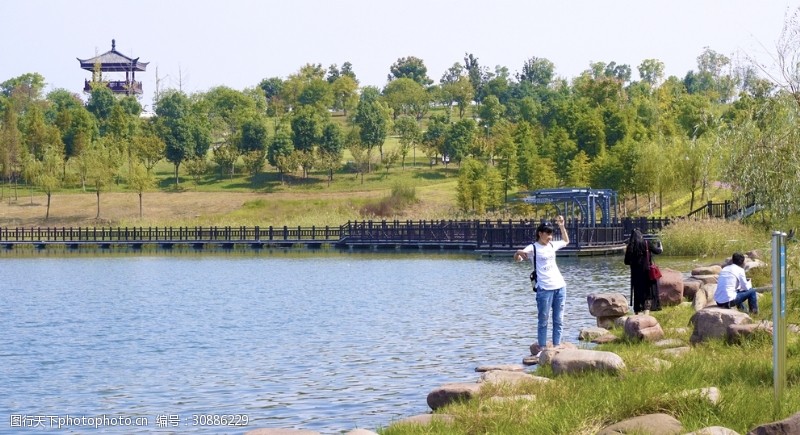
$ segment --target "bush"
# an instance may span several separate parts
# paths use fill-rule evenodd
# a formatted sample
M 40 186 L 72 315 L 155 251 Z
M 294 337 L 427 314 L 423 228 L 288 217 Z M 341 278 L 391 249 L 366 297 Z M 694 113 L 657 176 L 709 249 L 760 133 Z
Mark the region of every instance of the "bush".
M 392 188 L 390 196 L 382 199 L 376 202 L 367 203 L 362 209 L 361 215 L 371 217 L 378 217 L 385 218 L 395 216 L 406 207 L 417 202 L 415 187 L 401 183 L 397 183 Z

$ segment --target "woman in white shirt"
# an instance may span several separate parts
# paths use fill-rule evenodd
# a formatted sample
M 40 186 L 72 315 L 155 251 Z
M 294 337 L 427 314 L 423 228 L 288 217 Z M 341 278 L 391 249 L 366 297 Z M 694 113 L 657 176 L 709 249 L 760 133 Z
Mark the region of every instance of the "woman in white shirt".
M 561 240 L 553 241 L 553 226 L 548 222 L 539 225 L 536 231 L 536 241 L 522 249 L 515 252 L 514 257 L 516 261 L 530 259 L 537 275 L 536 290 L 536 297 L 538 316 L 538 323 L 537 334 L 539 349 L 545 348 L 547 344 L 547 331 L 549 314 L 551 309 L 553 313 L 553 346 L 560 346 L 563 327 L 563 312 L 566 294 L 566 283 L 556 264 L 556 251 L 569 244 L 569 236 L 564 226 L 564 218 L 559 215 L 555 221 L 560 230 Z

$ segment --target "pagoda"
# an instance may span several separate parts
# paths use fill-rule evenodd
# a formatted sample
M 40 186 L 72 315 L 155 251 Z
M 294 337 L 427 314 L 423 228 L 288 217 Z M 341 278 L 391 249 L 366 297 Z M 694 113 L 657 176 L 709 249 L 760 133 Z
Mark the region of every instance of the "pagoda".
M 144 72 L 149 62 L 140 62 L 138 58 L 133 59 L 116 51 L 115 41 L 113 38 L 111 50 L 89 59 L 83 59 L 77 58 L 82 69 L 92 72 L 92 80 L 85 80 L 84 92 L 89 93 L 92 89 L 92 83 L 101 80 L 116 94 L 133 95 L 142 94 L 142 83 L 135 81 L 135 71 Z M 98 75 L 105 72 L 125 73 L 125 80 L 110 80 L 101 79 Z

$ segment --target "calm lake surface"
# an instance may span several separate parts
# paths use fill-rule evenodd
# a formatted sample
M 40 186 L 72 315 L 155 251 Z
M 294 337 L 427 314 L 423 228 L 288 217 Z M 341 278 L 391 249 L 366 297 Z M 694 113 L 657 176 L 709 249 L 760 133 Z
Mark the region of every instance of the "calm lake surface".
M 476 381 L 475 367 L 488 364 L 520 364 L 535 339 L 535 300 L 528 281 L 529 263 L 514 263 L 511 258 L 483 258 L 470 254 L 266 250 L 261 252 L 165 252 L 122 254 L 96 252 L 59 254 L 0 254 L 3 276 L 0 309 L 0 433 L 42 433 L 42 428 L 19 427 L 38 423 L 53 432 L 60 418 L 99 417 L 62 428 L 59 433 L 111 432 L 116 433 L 240 433 L 260 427 L 303 428 L 334 434 L 360 427 L 374 430 L 397 419 L 428 412 L 427 392 L 445 383 Z M 579 329 L 596 324 L 588 312 L 586 294 L 609 291 L 628 292 L 628 272 L 620 256 L 557 259 L 568 285 L 564 338 L 576 343 Z M 223 416 L 231 422 L 247 426 L 221 426 Z M 129 418 L 143 426 L 123 426 Z

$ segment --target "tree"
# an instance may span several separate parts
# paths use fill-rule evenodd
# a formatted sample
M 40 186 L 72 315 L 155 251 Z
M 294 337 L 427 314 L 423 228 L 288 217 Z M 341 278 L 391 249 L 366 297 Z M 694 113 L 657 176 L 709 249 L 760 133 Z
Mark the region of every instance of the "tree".
M 658 86 L 663 79 L 665 66 L 664 63 L 656 59 L 645 59 L 638 67 L 639 74 L 642 81 L 647 83 L 652 87 Z
M 111 115 L 113 107 L 116 105 L 116 101 L 112 91 L 107 86 L 100 86 L 91 90 L 89 99 L 86 105 L 86 109 L 95 116 L 100 126 L 101 135 L 104 132 L 105 124 L 107 120 Z
M 309 106 L 301 106 L 293 112 L 291 120 L 292 141 L 294 146 L 295 151 L 303 153 L 302 160 L 303 174 L 305 179 L 314 162 L 313 156 L 314 148 L 319 142 L 321 136 L 324 121 L 319 112 Z
M 102 139 L 91 144 L 84 152 L 82 156 L 86 163 L 86 174 L 87 180 L 94 185 L 97 201 L 97 213 L 95 219 L 100 219 L 101 211 L 100 204 L 101 194 L 112 181 L 115 173 L 120 165 L 120 161 L 121 157 L 115 148 L 107 146 Z
M 426 91 L 420 84 L 409 78 L 399 78 L 388 83 L 383 90 L 383 95 L 387 106 L 393 110 L 393 118 L 396 119 L 401 115 L 413 115 L 418 120 L 422 118 L 428 110 L 429 104 L 429 97 Z
M 146 191 L 155 187 L 155 179 L 150 171 L 150 169 L 140 162 L 138 162 L 131 167 L 128 179 L 128 186 L 137 193 L 139 201 L 139 218 L 143 219 L 143 193 Z
M 329 122 L 324 126 L 319 146 L 320 162 L 324 169 L 328 170 L 328 185 L 333 179 L 333 172 L 340 166 L 344 147 L 344 139 L 338 124 Z
M 195 189 L 204 175 L 208 172 L 208 164 L 207 159 L 203 156 L 192 156 L 186 163 L 186 168 L 187 172 L 192 178 Z
M 580 151 L 570 163 L 568 172 L 567 185 L 578 187 L 589 186 L 589 182 L 591 165 L 588 157 L 585 152 Z
M 449 123 L 447 118 L 442 115 L 434 115 L 429 119 L 427 130 L 423 133 L 422 142 L 425 146 L 427 155 L 431 158 L 431 166 L 436 160 L 432 158 L 442 153 L 447 132 L 449 128 Z
M 132 146 L 134 154 L 146 169 L 147 173 L 150 174 L 154 166 L 165 157 L 166 143 L 160 138 L 153 134 L 146 134 L 144 135 L 137 135 L 132 140 Z
M 291 127 L 285 122 L 280 122 L 276 127 L 276 132 L 269 146 L 267 158 L 270 164 L 278 169 L 281 179 L 282 184 L 284 181 L 284 174 L 292 171 L 296 169 L 296 163 L 291 158 L 294 148 Z
M 47 199 L 45 221 L 49 220 L 49 215 L 51 204 L 52 193 L 61 185 L 60 168 L 63 157 L 57 147 L 51 147 L 46 150 L 43 161 L 41 163 L 40 171 L 37 178 L 37 183 L 45 194 Z
M 405 160 L 410 149 L 413 148 L 414 152 L 413 161 L 416 162 L 415 152 L 417 143 L 421 137 L 421 133 L 419 125 L 415 119 L 409 116 L 401 116 L 396 121 L 394 125 L 394 131 L 399 136 L 401 161 L 403 169 L 405 168 Z
M 528 82 L 536 86 L 545 87 L 549 86 L 554 76 L 555 66 L 550 60 L 543 58 L 531 57 L 523 63 L 522 71 L 516 75 L 519 82 Z
M 280 96 L 282 92 L 283 84 L 283 79 L 276 77 L 268 78 L 261 81 L 258 86 L 264 93 L 267 106 L 267 115 L 273 117 L 281 116 L 285 112 L 285 108 Z
M 342 110 L 345 117 L 348 112 L 354 110 L 358 103 L 359 97 L 357 92 L 358 86 L 357 82 L 351 77 L 348 75 L 342 75 L 331 84 L 331 88 L 333 96 L 333 110 Z
M 463 119 L 451 125 L 447 132 L 444 142 L 443 155 L 447 157 L 444 164 L 447 165 L 448 158 L 460 162 L 469 155 L 476 139 L 476 133 L 477 125 L 473 119 Z
M 18 128 L 17 113 L 9 107 L 3 113 L 3 121 L 0 125 L 0 162 L 3 179 L 10 181 L 15 178 L 20 168 L 23 137 Z
M 373 148 L 378 145 L 381 158 L 383 160 L 383 145 L 387 135 L 391 128 L 391 110 L 378 99 L 380 94 L 377 88 L 371 87 L 367 87 L 362 90 L 361 97 L 355 113 L 353 121 L 359 128 L 360 142 L 368 151 L 370 155 Z M 372 169 L 368 167 L 368 172 Z
M 424 63 L 423 60 L 413 56 L 406 57 L 400 58 L 390 67 L 390 74 L 387 76 L 389 81 L 402 78 L 408 78 L 416 82 L 422 86 L 428 86 L 434 82 L 427 76 L 427 68 Z
M 157 101 L 156 112 L 156 131 L 165 144 L 165 155 L 168 161 L 174 164 L 176 185 L 179 185 L 179 167 L 184 160 L 194 157 L 205 157 L 210 144 L 210 133 L 205 124 L 200 121 L 198 112 L 196 112 L 187 96 L 180 91 L 168 91 L 161 95 L 161 99 Z
M 477 57 L 472 54 L 465 53 L 464 60 L 464 67 L 467 72 L 467 74 L 470 83 L 473 88 L 473 94 L 477 101 L 481 101 L 482 91 L 485 84 L 485 80 L 486 72 L 480 65 Z

